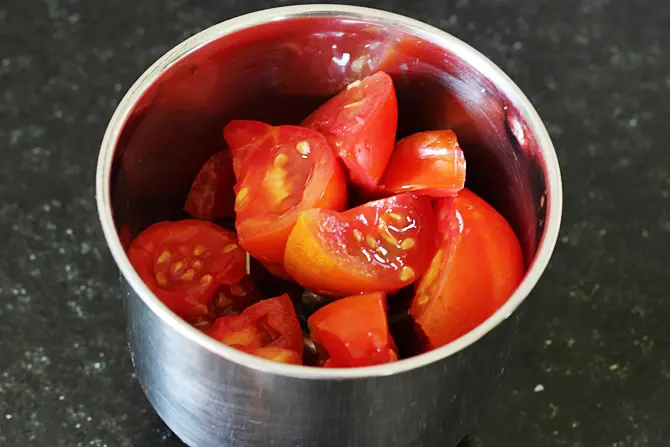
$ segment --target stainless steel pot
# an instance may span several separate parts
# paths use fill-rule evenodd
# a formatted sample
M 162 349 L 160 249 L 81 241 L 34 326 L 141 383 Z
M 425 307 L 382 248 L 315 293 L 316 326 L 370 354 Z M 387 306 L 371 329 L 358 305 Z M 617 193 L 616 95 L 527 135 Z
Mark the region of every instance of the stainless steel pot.
M 98 210 L 107 243 L 119 268 L 127 312 L 130 349 L 139 382 L 160 417 L 189 446 L 307 446 L 326 447 L 455 446 L 476 422 L 478 409 L 503 369 L 510 347 L 510 335 L 515 319 L 509 317 L 528 295 L 548 263 L 556 241 L 561 216 L 562 198 L 559 166 L 547 131 L 527 98 L 501 70 L 477 51 L 445 32 L 409 18 L 377 10 L 339 5 L 308 5 L 270 9 L 239 17 L 209 28 L 175 47 L 148 69 L 126 94 L 113 116 L 103 139 L 97 173 Z M 215 342 L 174 315 L 148 290 L 130 264 L 124 249 L 130 238 L 154 221 L 178 217 L 190 183 L 202 162 L 222 145 L 221 126 L 231 118 L 254 118 L 276 123 L 296 122 L 324 99 L 354 79 L 381 68 L 395 77 L 400 109 L 400 135 L 419 130 L 450 127 L 456 129 L 466 153 L 469 186 L 498 208 L 510 221 L 522 243 L 528 266 L 527 275 L 510 300 L 483 324 L 447 346 L 413 358 L 377 367 L 346 369 L 320 369 L 280 364 L 262 360 Z

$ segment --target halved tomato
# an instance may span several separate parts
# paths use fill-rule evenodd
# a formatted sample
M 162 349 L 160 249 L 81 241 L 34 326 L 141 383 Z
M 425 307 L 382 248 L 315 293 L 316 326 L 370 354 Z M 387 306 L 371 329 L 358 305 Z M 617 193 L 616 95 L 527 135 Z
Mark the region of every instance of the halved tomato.
M 434 197 L 453 196 L 465 186 L 466 162 L 455 133 L 450 130 L 440 130 L 417 133 L 402 139 L 396 145 L 393 153 L 381 181 L 380 189 L 394 193 L 413 191 L 420 192 Z
M 308 324 L 312 340 L 323 347 L 327 352 L 329 357 L 323 366 L 328 367 L 361 367 L 387 363 L 398 359 L 394 342 L 388 328 L 386 297 L 382 291 L 370 294 L 353 296 L 341 299 L 324 306 L 309 317 Z
M 440 198 L 437 205 L 440 229 L 443 239 L 427 273 L 419 281 L 410 312 L 427 344 L 426 349 L 435 348 L 451 342 L 478 326 L 496 311 L 512 294 L 522 279 L 524 272 L 524 261 L 520 245 L 514 232 L 505 219 L 494 208 L 469 190 L 464 189 L 454 198 Z
M 351 181 L 365 190 L 374 190 L 379 182 L 393 150 L 396 135 L 398 111 L 396 97 L 392 79 L 385 72 L 380 72 L 349 84 L 347 88 L 324 104 L 303 121 L 303 125 L 321 132 L 345 164 Z
M 243 158 L 237 165 L 236 204 L 235 202 L 236 226 L 240 243 L 251 255 L 268 265 L 280 264 L 283 260 L 286 241 L 301 211 L 313 208 L 343 210 L 347 204 L 346 182 L 341 166 L 323 136 L 314 130 L 296 126 L 267 126 L 267 133 L 257 137 L 250 137 L 248 145 L 236 146 L 244 149 L 234 155 L 235 159 Z
M 189 219 L 173 222 L 159 222 L 149 227 L 134 239 L 128 250 L 129 259 L 138 273 L 150 289 L 173 311 L 182 317 L 191 319 L 201 317 L 207 314 L 209 301 L 222 284 L 236 284 L 245 274 L 245 252 L 238 246 L 236 234 L 209 222 Z
M 233 171 L 232 158 L 230 150 L 223 150 L 212 156 L 202 167 L 193 182 L 184 206 L 184 210 L 193 217 L 201 219 L 218 219 L 234 215 L 234 209 L 235 195 L 233 189 L 236 179 Z
M 260 348 L 273 348 L 290 350 L 302 357 L 304 343 L 302 331 L 290 297 L 286 294 L 277 297 L 261 301 L 245 309 L 240 315 L 219 317 L 215 322 L 212 327 L 204 330 L 206 334 L 225 344 L 251 353 Z
M 302 286 L 317 293 L 335 296 L 343 296 L 380 291 L 394 291 L 410 284 L 427 270 L 437 246 L 435 215 L 429 198 L 406 193 L 366 204 L 341 213 L 327 210 L 312 209 L 302 213 L 288 239 L 284 260 L 284 266 L 288 274 Z

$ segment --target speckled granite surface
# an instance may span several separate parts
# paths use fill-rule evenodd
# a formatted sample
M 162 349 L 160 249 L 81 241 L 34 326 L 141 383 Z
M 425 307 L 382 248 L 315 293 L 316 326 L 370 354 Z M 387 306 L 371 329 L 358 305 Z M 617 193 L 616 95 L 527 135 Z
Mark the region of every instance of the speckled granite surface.
M 664 0 L 631 2 L 623 0 L 457 0 L 405 2 L 399 0 L 358 3 L 396 11 L 434 24 L 469 42 L 504 68 L 531 97 L 552 133 L 563 170 L 566 202 L 562 237 L 548 271 L 527 304 L 518 344 L 502 385 L 481 422 L 473 444 L 485 447 L 537 446 L 634 447 L 670 445 L 670 281 L 667 277 L 670 261 L 670 152 L 667 147 L 670 109 L 670 3 Z M 181 446 L 150 408 L 134 379 L 125 342 L 123 314 L 117 287 L 117 274 L 100 235 L 94 204 L 94 166 L 102 133 L 115 105 L 135 78 L 169 47 L 209 25 L 238 14 L 284 2 L 261 1 L 111 0 L 38 0 L 0 3 L 0 238 L 3 242 L 0 258 L 0 444 L 4 446 Z

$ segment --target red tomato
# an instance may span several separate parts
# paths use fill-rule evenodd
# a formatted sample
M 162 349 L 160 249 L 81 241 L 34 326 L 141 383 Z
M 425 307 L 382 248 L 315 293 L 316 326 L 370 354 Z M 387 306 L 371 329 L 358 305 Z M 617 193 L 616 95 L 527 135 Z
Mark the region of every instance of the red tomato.
M 225 344 L 251 353 L 258 348 L 274 348 L 291 350 L 297 353 L 301 359 L 304 345 L 303 336 L 299 321 L 290 298 L 287 294 L 261 301 L 245 309 L 240 315 L 230 316 L 223 316 L 217 319 L 211 328 L 204 331 L 208 335 Z
M 408 193 L 372 202 L 341 213 L 325 210 L 314 209 L 303 212 L 288 239 L 284 261 L 284 266 L 288 274 L 302 286 L 319 294 L 343 296 L 380 291 L 395 291 L 411 283 L 425 272 L 437 248 L 435 215 L 429 198 Z
M 335 301 L 321 308 L 309 317 L 308 324 L 312 340 L 322 346 L 327 352 L 329 357 L 324 366 L 329 367 L 356 367 L 376 365 L 390 362 L 398 359 L 393 339 L 389 331 L 386 312 L 387 310 L 385 293 L 380 292 L 363 295 L 357 295 Z
M 202 167 L 193 182 L 183 209 L 193 217 L 203 219 L 218 219 L 234 215 L 234 209 L 235 195 L 233 189 L 235 182 L 235 176 L 233 170 L 231 153 L 227 149 L 214 154 Z
M 396 96 L 392 80 L 385 72 L 379 72 L 373 75 L 352 83 L 344 90 L 324 104 L 303 121 L 303 125 L 319 131 L 323 134 L 345 164 L 351 181 L 366 190 L 374 190 L 379 182 L 393 150 L 396 134 L 398 113 Z
M 382 178 L 381 183 L 381 189 L 395 193 L 417 191 L 434 197 L 453 196 L 465 186 L 466 163 L 463 152 L 458 143 L 456 135 L 452 130 L 420 132 L 402 139 L 397 144 Z
M 410 311 L 430 349 L 442 346 L 460 337 L 476 327 L 493 314 L 512 294 L 522 279 L 524 272 L 524 261 L 520 245 L 512 229 L 504 218 L 492 207 L 469 190 L 464 189 L 454 199 L 448 198 L 441 199 L 437 204 L 440 228 L 444 237 L 427 273 L 420 279 Z
M 128 250 L 129 259 L 138 273 L 150 289 L 174 312 L 185 318 L 197 318 L 207 314 L 209 301 L 222 284 L 234 284 L 244 276 L 246 264 L 244 251 L 238 246 L 235 234 L 210 222 L 195 220 L 184 220 L 173 222 L 159 222 L 149 227 L 134 239 Z
M 251 255 L 267 264 L 280 264 L 283 260 L 286 241 L 301 211 L 313 208 L 343 210 L 347 203 L 347 192 L 344 174 L 335 156 L 323 136 L 316 131 L 296 126 L 268 127 L 266 134 L 252 139 L 247 145 L 230 144 L 236 159 L 243 158 L 237 165 L 236 204 L 235 202 L 236 226 L 240 243 Z M 226 129 L 238 123 L 232 122 Z
M 213 313 L 217 316 L 236 315 L 240 314 L 244 309 L 260 301 L 265 297 L 257 290 L 251 277 L 247 275 L 243 277 L 240 281 L 229 285 L 222 285 L 216 293 L 212 300 Z

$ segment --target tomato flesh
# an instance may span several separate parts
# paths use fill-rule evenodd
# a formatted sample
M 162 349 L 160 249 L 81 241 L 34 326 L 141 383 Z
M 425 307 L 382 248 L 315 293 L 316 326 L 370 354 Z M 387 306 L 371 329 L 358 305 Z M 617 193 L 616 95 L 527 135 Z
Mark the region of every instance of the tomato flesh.
M 296 126 L 267 126 L 265 133 L 254 138 L 247 145 L 237 146 L 230 141 L 237 167 L 236 201 L 235 205 L 236 219 L 235 223 L 240 243 L 251 255 L 269 265 L 282 263 L 287 238 L 303 209 L 318 208 L 341 210 L 347 206 L 347 189 L 343 171 L 324 137 L 316 131 Z M 237 138 L 237 143 L 243 142 L 245 138 Z
M 387 363 L 398 359 L 396 348 L 387 323 L 387 307 L 385 294 L 380 292 L 363 295 L 352 296 L 335 301 L 321 308 L 308 318 L 308 324 L 312 340 L 322 346 L 327 352 L 329 357 L 323 366 L 330 367 L 361 367 Z
M 394 193 L 414 191 L 436 197 L 453 196 L 465 186 L 466 165 L 465 157 L 454 132 L 450 130 L 442 130 L 417 133 L 402 139 L 397 144 L 382 178 L 380 189 Z
M 201 219 L 219 219 L 234 215 L 235 195 L 233 189 L 235 182 L 235 176 L 233 170 L 231 151 L 225 150 L 214 154 L 202 167 L 193 182 L 183 209 L 193 217 Z
M 219 317 L 210 328 L 204 330 L 203 332 L 215 339 L 225 344 L 242 350 L 255 355 L 256 349 L 269 348 L 287 350 L 295 352 L 301 359 L 304 346 L 303 336 L 299 321 L 290 298 L 287 294 L 261 301 L 245 309 L 239 315 Z
M 376 201 L 339 213 L 333 211 L 314 209 L 303 212 L 288 239 L 284 261 L 284 266 L 288 274 L 302 286 L 317 293 L 335 296 L 343 296 L 380 291 L 386 292 L 398 290 L 410 284 L 425 272 L 437 248 L 437 240 L 435 234 L 436 222 L 430 199 L 408 193 Z
M 212 299 L 212 311 L 215 316 L 223 316 L 238 315 L 246 308 L 260 301 L 265 297 L 257 290 L 251 277 L 246 275 L 239 281 L 233 284 L 222 285 L 217 291 Z
M 437 206 L 440 230 L 443 238 L 427 272 L 419 281 L 410 311 L 419 329 L 420 335 L 425 341 L 427 349 L 440 347 L 460 337 L 476 327 L 493 314 L 512 294 L 522 279 L 524 272 L 524 260 L 518 239 L 506 220 L 492 207 L 482 199 L 467 189 L 463 189 L 455 198 L 439 199 Z
M 379 182 L 393 151 L 397 126 L 397 102 L 392 80 L 386 73 L 378 72 L 373 75 L 352 83 L 344 90 L 329 100 L 304 120 L 302 124 L 322 133 L 346 166 L 351 181 L 365 190 L 374 190 Z
M 173 311 L 184 318 L 197 318 L 207 314 L 209 301 L 221 285 L 237 283 L 245 274 L 245 252 L 238 246 L 236 234 L 209 222 L 189 219 L 175 222 L 159 222 L 149 227 L 134 239 L 127 251 L 130 261 L 140 276 L 155 295 Z

